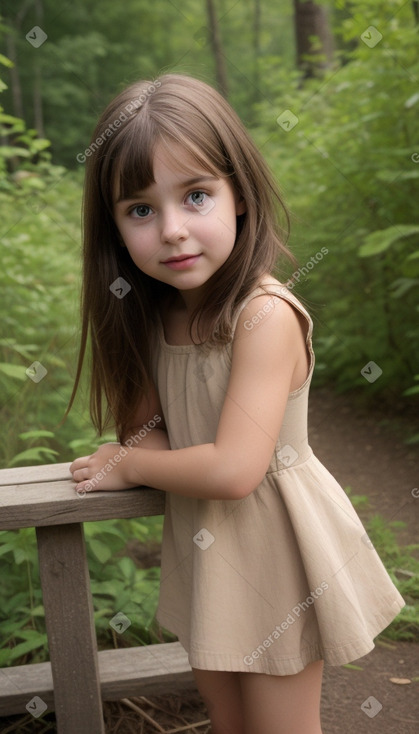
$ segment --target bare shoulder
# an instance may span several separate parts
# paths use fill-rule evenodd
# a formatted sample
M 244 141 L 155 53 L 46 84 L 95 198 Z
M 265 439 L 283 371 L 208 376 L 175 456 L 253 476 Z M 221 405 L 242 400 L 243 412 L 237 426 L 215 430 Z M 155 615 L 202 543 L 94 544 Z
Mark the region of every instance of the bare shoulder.
M 310 365 L 310 356 L 308 352 L 306 341 L 308 330 L 308 323 L 304 315 L 287 300 L 275 294 L 264 293 L 257 295 L 249 301 L 240 313 L 236 326 L 233 344 L 233 361 L 236 354 L 237 359 L 247 364 L 248 368 L 259 370 L 261 363 L 267 361 L 278 370 L 289 376 L 291 391 L 299 388 L 307 378 Z M 282 286 L 278 281 L 272 280 L 272 284 Z
M 271 338 L 275 335 L 282 339 L 289 335 L 296 337 L 296 333 L 307 333 L 307 320 L 293 304 L 279 294 L 273 293 L 260 293 L 253 297 L 242 310 L 239 316 L 235 333 L 235 338 L 239 338 L 247 333 L 255 332 L 259 330 Z M 273 284 L 281 286 L 276 280 Z

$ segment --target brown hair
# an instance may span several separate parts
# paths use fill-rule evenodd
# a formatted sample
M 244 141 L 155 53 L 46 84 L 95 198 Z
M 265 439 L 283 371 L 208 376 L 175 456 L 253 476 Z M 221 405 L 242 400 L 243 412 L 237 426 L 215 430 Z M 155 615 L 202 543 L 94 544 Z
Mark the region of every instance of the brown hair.
M 92 370 L 91 375 L 90 410 L 93 423 L 100 433 L 111 423 L 115 425 L 118 439 L 123 439 L 140 399 L 146 397 L 151 383 L 151 360 L 158 316 L 158 304 L 175 289 L 144 274 L 134 265 L 126 248 L 120 246 L 120 237 L 113 216 L 115 184 L 119 180 L 120 195 L 125 199 L 153 183 L 153 151 L 157 142 L 181 144 L 204 169 L 220 177 L 229 177 L 236 192 L 246 203 L 246 213 L 237 217 L 237 234 L 234 247 L 228 259 L 207 284 L 202 302 L 191 317 L 190 330 L 195 322 L 201 338 L 203 324 L 209 336 L 205 343 L 219 345 L 231 340 L 231 326 L 236 307 L 257 285 L 262 275 L 273 270 L 279 256 L 283 255 L 294 261 L 280 237 L 279 209 L 284 210 L 288 225 L 288 216 L 267 165 L 233 109 L 220 94 L 204 82 L 185 75 L 167 74 L 154 81 L 143 81 L 130 85 L 110 103 L 97 124 L 90 146 L 83 157 L 87 159 L 84 198 L 84 223 L 82 313 L 81 343 L 75 383 L 68 410 L 72 405 L 79 383 L 90 329 Z M 132 289 L 120 299 L 108 288 L 119 278 L 123 278 Z M 103 396 L 108 404 L 103 416 Z

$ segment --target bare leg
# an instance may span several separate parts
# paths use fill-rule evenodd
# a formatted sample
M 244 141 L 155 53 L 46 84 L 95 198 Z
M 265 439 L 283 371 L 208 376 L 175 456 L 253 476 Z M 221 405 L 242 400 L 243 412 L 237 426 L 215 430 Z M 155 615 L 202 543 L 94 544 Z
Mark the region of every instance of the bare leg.
M 319 661 L 310 664 L 298 674 L 286 676 L 279 676 L 254 673 L 239 673 L 242 696 L 245 725 L 244 734 L 322 734 L 320 719 L 320 701 L 323 666 L 323 662 Z
M 211 734 L 245 734 L 243 707 L 240 688 L 239 673 L 231 672 L 210 671 L 192 668 L 195 677 L 198 689 L 207 707 L 212 726 Z

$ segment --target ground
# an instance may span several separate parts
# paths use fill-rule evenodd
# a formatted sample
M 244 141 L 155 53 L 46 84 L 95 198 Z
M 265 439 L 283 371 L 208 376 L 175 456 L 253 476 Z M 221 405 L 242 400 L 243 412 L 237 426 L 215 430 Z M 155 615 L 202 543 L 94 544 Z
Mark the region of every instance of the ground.
M 379 404 L 367 410 L 359 407 L 353 396 L 337 395 L 326 389 L 312 391 L 309 419 L 310 429 L 310 442 L 315 453 L 344 487 L 350 486 L 354 494 L 367 495 L 372 508 L 365 514 L 380 513 L 387 521 L 400 520 L 406 523 L 405 528 L 397 532 L 400 544 L 417 543 L 419 500 L 412 495 L 412 489 L 419 487 L 419 453 L 417 444 L 410 446 L 405 443 L 406 439 L 416 431 L 412 414 L 399 408 L 391 410 Z M 355 731 L 359 734 L 416 734 L 419 730 L 419 681 L 403 684 L 391 682 L 391 678 L 410 680 L 419 676 L 419 644 L 379 641 L 372 652 L 355 663 L 361 670 L 326 666 L 322 702 L 322 721 L 324 734 L 344 734 Z
M 411 490 L 419 486 L 418 445 L 408 445 L 405 440 L 416 431 L 414 417 L 397 404 L 391 411 L 378 402 L 369 408 L 357 407 L 357 396 L 337 395 L 328 388 L 312 390 L 309 418 L 309 439 L 314 452 L 344 487 L 351 487 L 353 494 L 367 495 L 371 508 L 360 514 L 365 521 L 370 514 L 379 513 L 388 521 L 401 520 L 407 525 L 397 535 L 400 544 L 417 542 L 419 499 Z M 354 731 L 358 734 L 416 734 L 419 730 L 419 644 L 404 642 L 391 642 L 379 639 L 373 652 L 354 663 L 352 668 L 326 666 L 322 698 L 322 716 L 323 734 L 348 734 Z M 197 724 L 207 720 L 205 708 L 196 692 L 181 698 L 171 696 L 105 704 L 106 734 L 154 734 L 158 732 L 191 732 L 197 734 L 210 734 L 210 726 Z M 0 720 L 2 734 L 53 731 L 47 723 L 36 722 L 29 717 L 12 717 L 8 722 Z M 138 548 L 136 558 L 158 564 L 158 549 L 150 548 L 148 560 Z M 135 711 L 132 704 L 143 712 Z

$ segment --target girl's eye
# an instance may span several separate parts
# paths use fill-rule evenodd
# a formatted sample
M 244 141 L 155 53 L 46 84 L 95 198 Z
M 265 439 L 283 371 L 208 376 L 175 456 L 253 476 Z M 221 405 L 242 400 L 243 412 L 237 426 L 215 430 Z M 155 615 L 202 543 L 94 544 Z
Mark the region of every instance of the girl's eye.
M 189 196 L 193 205 L 202 206 L 204 203 L 207 196 L 206 192 L 200 191 L 193 191 Z
M 150 211 L 150 207 L 147 205 L 138 205 L 131 209 L 130 214 L 134 216 L 136 217 L 134 218 L 143 218 L 147 217 Z

